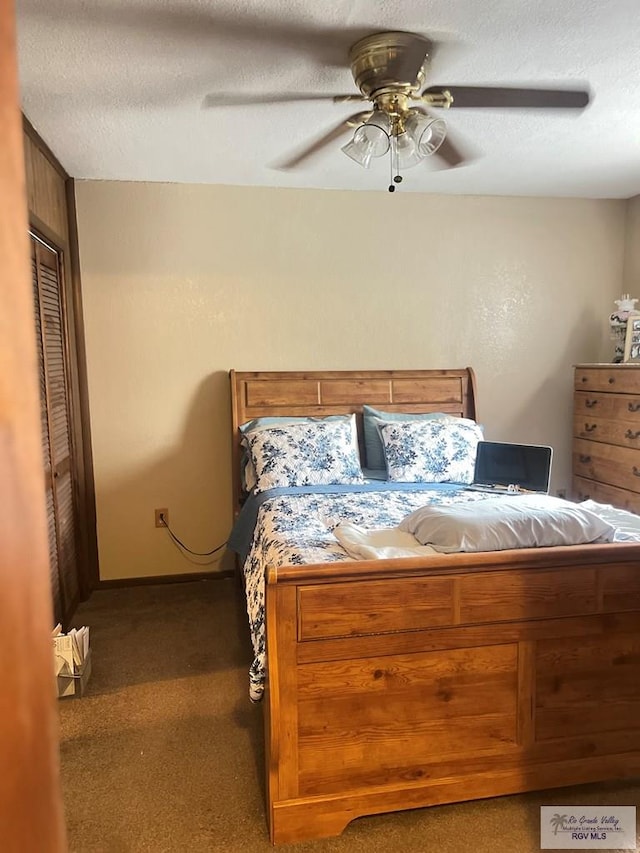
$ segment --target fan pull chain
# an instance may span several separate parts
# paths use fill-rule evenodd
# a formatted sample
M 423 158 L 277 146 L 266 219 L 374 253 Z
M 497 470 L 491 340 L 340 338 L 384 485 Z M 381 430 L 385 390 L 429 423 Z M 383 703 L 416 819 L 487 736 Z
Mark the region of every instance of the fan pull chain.
M 390 141 L 390 161 L 389 159 L 390 167 L 390 183 L 388 187 L 388 192 L 395 192 L 395 187 L 393 183 L 393 171 L 394 149 L 394 141 L 395 137 L 391 136 Z
M 402 177 L 399 172 L 399 158 L 397 148 L 397 138 L 395 134 L 392 134 L 390 141 L 390 183 L 388 189 L 389 192 L 395 192 L 396 187 L 394 185 L 402 182 Z

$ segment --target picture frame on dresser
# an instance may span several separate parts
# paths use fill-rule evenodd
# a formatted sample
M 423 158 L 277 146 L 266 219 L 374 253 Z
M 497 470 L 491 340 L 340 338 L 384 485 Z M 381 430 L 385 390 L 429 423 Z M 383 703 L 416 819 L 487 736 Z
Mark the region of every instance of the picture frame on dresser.
M 636 312 L 629 315 L 627 322 L 625 341 L 624 358 L 624 362 L 640 362 L 640 312 Z

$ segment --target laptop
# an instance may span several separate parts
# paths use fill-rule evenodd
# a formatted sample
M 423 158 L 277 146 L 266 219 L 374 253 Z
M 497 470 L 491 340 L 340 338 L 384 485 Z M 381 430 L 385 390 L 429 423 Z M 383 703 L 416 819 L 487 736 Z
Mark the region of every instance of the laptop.
M 552 457 L 552 450 L 550 446 L 520 444 L 502 442 L 478 441 L 473 483 L 467 489 L 478 491 L 518 493 L 522 492 L 544 494 L 549 492 Z

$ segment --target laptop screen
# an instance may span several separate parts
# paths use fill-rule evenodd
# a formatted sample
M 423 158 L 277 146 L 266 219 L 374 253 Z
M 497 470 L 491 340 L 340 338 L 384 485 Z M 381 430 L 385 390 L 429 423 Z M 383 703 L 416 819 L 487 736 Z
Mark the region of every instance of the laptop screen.
M 474 484 L 504 486 L 515 485 L 526 490 L 538 492 L 547 492 L 549 487 L 552 455 L 552 448 L 547 446 L 527 445 L 499 442 L 479 441 L 477 448 L 474 479 Z

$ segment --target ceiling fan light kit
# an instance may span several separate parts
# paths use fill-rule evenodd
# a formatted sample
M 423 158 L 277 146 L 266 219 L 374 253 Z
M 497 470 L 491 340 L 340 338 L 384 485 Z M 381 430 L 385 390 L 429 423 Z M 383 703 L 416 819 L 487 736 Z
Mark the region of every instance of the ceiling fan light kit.
M 401 171 L 414 166 L 441 150 L 442 157 L 449 166 L 459 165 L 465 160 L 450 140 L 443 148 L 448 129 L 443 119 L 433 118 L 425 107 L 448 110 L 453 107 L 534 108 L 584 108 L 589 102 L 588 91 L 553 89 L 544 90 L 491 87 L 431 87 L 419 93 L 425 82 L 425 68 L 431 57 L 432 43 L 421 35 L 398 31 L 377 33 L 359 40 L 350 49 L 349 58 L 352 75 L 361 95 L 348 100 L 368 100 L 374 104 L 374 115 L 356 130 L 351 141 L 342 148 L 343 152 L 365 168 L 369 168 L 373 159 L 390 152 L 391 193 L 402 180 Z M 334 100 L 344 102 L 348 98 L 341 97 Z
M 341 149 L 344 153 L 364 168 L 369 168 L 373 158 L 381 157 L 390 152 L 391 156 L 391 173 L 393 182 L 398 183 L 402 180 L 400 171 L 415 166 L 427 157 L 436 152 L 446 137 L 446 126 L 444 121 L 410 110 L 405 113 L 387 112 L 376 108 L 374 115 L 356 129 L 352 139 Z M 393 184 L 389 185 L 390 192 L 394 190 Z
M 586 108 L 590 101 L 590 92 L 584 88 L 523 88 L 492 86 L 431 86 L 423 88 L 433 51 L 433 42 L 424 36 L 409 32 L 392 31 L 375 33 L 358 40 L 349 50 L 350 69 L 359 93 L 329 96 L 318 93 L 278 95 L 234 96 L 223 94 L 207 98 L 208 105 L 245 105 L 253 99 L 253 103 L 267 103 L 330 99 L 336 104 L 368 102 L 365 108 L 341 121 L 318 139 L 279 167 L 289 169 L 295 168 L 348 132 L 352 131 L 352 138 L 341 150 L 360 166 L 369 169 L 373 160 L 390 154 L 391 192 L 402 179 L 401 171 L 414 166 L 433 155 L 446 167 L 453 168 L 464 164 L 469 158 L 453 139 L 451 131 L 442 119 L 432 116 L 430 110 L 461 108 L 574 110 Z
M 342 148 L 343 152 L 365 168 L 370 168 L 372 159 L 390 153 L 390 192 L 395 191 L 395 185 L 402 181 L 401 171 L 413 167 L 435 152 L 445 139 L 447 125 L 440 119 L 436 119 L 411 107 L 410 99 L 417 96 L 425 78 L 424 66 L 429 56 L 431 46 L 427 39 L 410 33 L 388 32 L 365 37 L 352 46 L 349 56 L 352 74 L 363 98 L 374 103 L 374 115 L 356 130 L 351 141 Z

